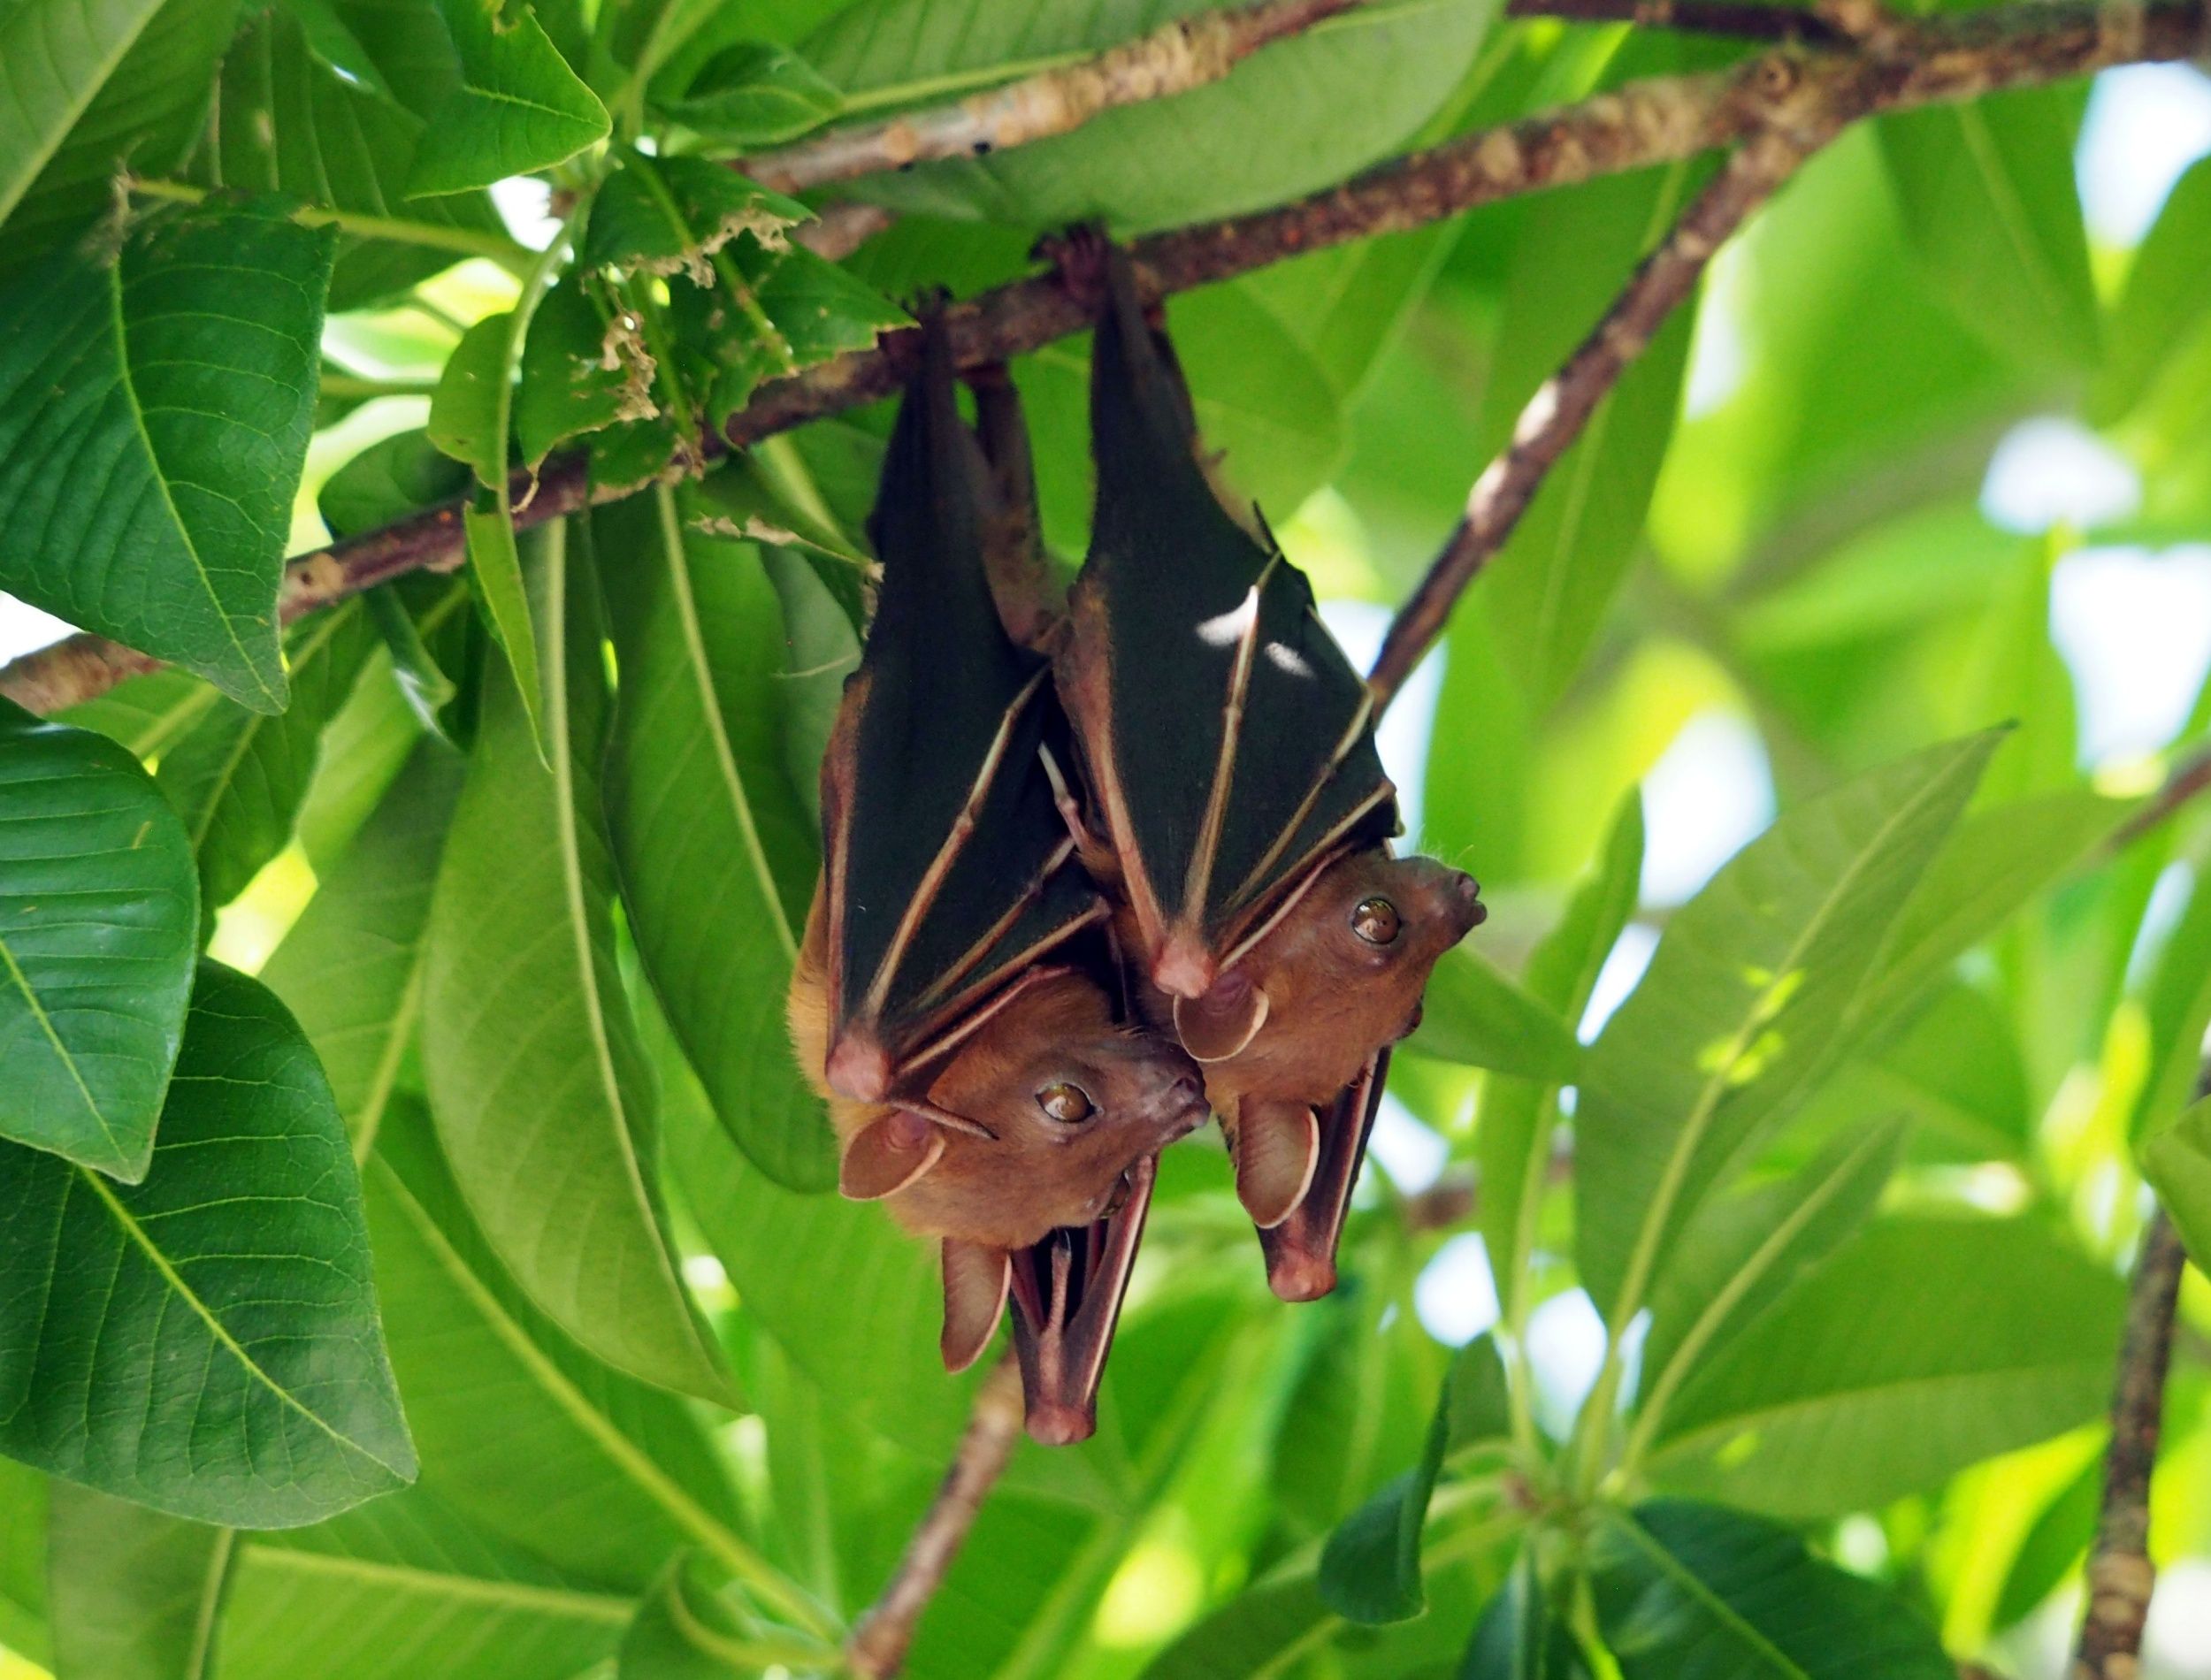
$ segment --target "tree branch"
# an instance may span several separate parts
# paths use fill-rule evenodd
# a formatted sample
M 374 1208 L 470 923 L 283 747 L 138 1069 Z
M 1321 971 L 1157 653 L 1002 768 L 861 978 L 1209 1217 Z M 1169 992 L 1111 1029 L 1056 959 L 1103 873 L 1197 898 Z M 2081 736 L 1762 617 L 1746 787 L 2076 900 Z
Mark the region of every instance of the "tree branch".
M 1243 274 L 1311 250 L 1427 225 L 1509 197 L 1697 155 L 1779 127 L 1785 134 L 1813 118 L 1836 127 L 1871 112 L 1966 99 L 2127 63 L 2188 58 L 2202 48 L 2206 0 L 2115 0 L 2104 5 L 2067 1 L 1953 14 L 1909 25 L 1909 54 L 1779 48 L 1725 73 L 1643 80 L 1570 107 L 1473 134 L 1379 167 L 1342 186 L 1273 210 L 1139 240 L 1132 248 L 1148 301 Z M 458 501 L 441 504 L 290 562 L 279 601 L 284 622 L 411 570 L 457 567 L 463 555 Z M 876 345 L 764 386 L 704 454 L 719 453 L 893 393 L 910 368 L 914 335 L 899 331 Z M 1053 279 L 1044 276 L 1000 286 L 947 314 L 957 363 L 964 370 L 1022 355 L 1088 327 L 1086 312 Z M 75 681 L 64 684 L 51 669 L 52 649 L 29 654 L 0 671 L 0 695 L 40 695 L 49 707 L 94 697 L 119 679 L 125 667 L 77 652 Z M 593 499 L 580 454 L 552 459 L 516 523 L 529 525 L 578 510 Z
M 1256 4 L 1184 18 L 1092 58 L 1037 74 L 948 105 L 914 111 L 882 121 L 838 129 L 792 146 L 737 161 L 736 166 L 764 186 L 786 194 L 937 160 L 981 156 L 1070 132 L 1112 109 L 1178 95 L 1220 80 L 1250 54 L 1361 4 L 1361 0 L 1260 0 Z
M 1442 629 L 1460 593 L 1507 541 L 1552 467 L 1581 433 L 1594 412 L 1677 307 L 1688 298 L 1713 255 L 1751 212 L 1842 126 L 1842 120 L 1816 108 L 1788 130 L 1778 126 L 1751 139 L 1702 191 L 1560 370 L 1534 394 L 1517 420 L 1509 447 L 1476 479 L 1457 526 L 1389 629 L 1369 677 L 1379 706 L 1385 707 Z
M 2111 1441 L 2108 1450 L 2101 1513 L 2087 1569 L 2088 1605 L 2071 1672 L 2072 1680 L 2134 1680 L 2155 1577 L 2148 1549 L 2150 1484 L 2161 1431 L 2164 1386 L 2169 1363 L 2178 1290 L 2185 1256 L 2177 1230 L 2161 1208 L 2146 1232 L 2133 1280 L 2111 1407 Z
M 845 1648 L 849 1670 L 867 1680 L 883 1680 L 900 1671 L 920 1617 L 941 1585 L 991 1490 L 1006 1466 L 1023 1431 L 1023 1397 L 1018 1366 L 1010 1355 L 1003 1357 L 976 1392 L 972 1414 L 943 1483 L 876 1603 L 858 1623 Z
M 2162 785 L 2145 801 L 2144 805 L 2110 834 L 2104 849 L 2106 856 L 2117 854 L 2175 816 L 2186 805 L 2211 788 L 2211 745 L 2200 747 L 2174 766 Z

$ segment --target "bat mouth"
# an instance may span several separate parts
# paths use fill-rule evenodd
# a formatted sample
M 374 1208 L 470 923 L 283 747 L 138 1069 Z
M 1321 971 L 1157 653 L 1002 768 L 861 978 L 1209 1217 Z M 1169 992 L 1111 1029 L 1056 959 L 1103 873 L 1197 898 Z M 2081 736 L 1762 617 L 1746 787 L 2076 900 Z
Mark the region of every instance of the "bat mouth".
M 1131 1165 L 1103 1218 L 1085 1226 L 1056 1228 L 1037 1242 L 1010 1256 L 1013 1336 L 1025 1392 L 1027 1428 L 1031 1437 L 1044 1445 L 1063 1445 L 1087 1439 L 1095 1431 L 1097 1394 L 1151 1199 L 1157 1169 L 1155 1157 L 1145 1156 Z
M 1385 1047 L 1371 1065 L 1320 1113 L 1320 1153 L 1306 1195 L 1283 1221 L 1258 1233 L 1266 1264 L 1270 1287 L 1280 1300 L 1310 1302 L 1331 1293 L 1337 1281 L 1336 1251 L 1386 1078 L 1389 1052 Z

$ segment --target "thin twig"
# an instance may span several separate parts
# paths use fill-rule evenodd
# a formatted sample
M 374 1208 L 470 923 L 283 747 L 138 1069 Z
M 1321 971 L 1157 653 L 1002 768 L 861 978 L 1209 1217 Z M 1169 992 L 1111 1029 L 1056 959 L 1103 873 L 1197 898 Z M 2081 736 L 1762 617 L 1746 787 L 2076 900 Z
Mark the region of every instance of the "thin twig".
M 943 1583 L 984 1501 L 1008 1462 L 1022 1432 L 1023 1397 L 1018 1366 L 1010 1355 L 1003 1358 L 976 1392 L 972 1413 L 943 1483 L 876 1603 L 858 1623 L 845 1648 L 849 1670 L 867 1680 L 882 1680 L 900 1671 L 919 1619 Z
M 736 165 L 761 185 L 789 193 L 946 158 L 977 157 L 1070 132 L 1111 109 L 1172 96 L 1219 80 L 1251 53 L 1360 4 L 1360 0 L 1261 0 L 1255 4 L 1179 19 L 1095 57 L 1031 76 L 949 105 L 915 111 L 889 119 L 838 129 L 775 151 L 739 160 Z
M 1505 15 L 1516 19 L 1556 19 L 1568 21 L 1606 24 L 1627 23 L 1641 27 L 1759 41 L 1836 44 L 1848 38 L 1836 26 L 1809 10 L 1780 4 L 1736 4 L 1732 0 L 1510 0 Z
M 2117 854 L 2175 816 L 2178 811 L 2211 787 L 2211 746 L 2204 746 L 2176 765 L 2162 785 L 2131 816 L 2111 832 L 2104 850 L 2108 856 Z
M 1841 124 L 1815 111 L 1802 126 L 1762 133 L 1740 149 L 1687 210 L 1556 376 L 1541 386 L 1522 410 L 1507 448 L 1480 474 L 1469 494 L 1465 513 L 1423 580 L 1393 621 L 1369 676 L 1380 706 L 1386 706 L 1442 629 L 1460 593 L 1509 538 L 1551 468 L 1580 434 L 1595 409 L 1675 309 L 1687 299 L 1717 249 Z
M 1275 209 L 1154 235 L 1132 247 L 1147 301 L 1228 279 L 1316 249 L 1430 224 L 1509 197 L 1698 155 L 1768 129 L 1780 114 L 1817 109 L 1843 123 L 1875 111 L 1964 100 L 2126 63 L 2178 60 L 2201 50 L 2204 0 L 2066 2 L 1989 9 L 1915 21 L 1912 56 L 1787 48 L 1756 57 L 1730 73 L 1641 80 L 1570 107 L 1477 133 L 1379 167 L 1342 186 Z M 459 502 L 439 504 L 289 563 L 278 605 L 284 622 L 411 570 L 452 569 L 463 560 Z M 780 431 L 892 394 L 912 365 L 914 335 L 900 331 L 876 344 L 765 386 L 726 428 L 726 447 L 742 448 Z M 1016 280 L 947 313 L 956 363 L 963 370 L 1008 360 L 1088 326 L 1083 305 L 1049 277 Z M 92 698 L 120 678 L 121 667 L 71 655 L 83 686 L 57 683 L 44 649 L 0 669 L 0 695 L 41 695 L 49 706 Z M 518 526 L 574 513 L 594 499 L 582 454 L 550 459 L 527 506 L 517 491 Z M 711 439 L 701 457 L 721 453 Z
M 2175 1227 L 2161 1208 L 2146 1232 L 2132 1285 L 2111 1407 L 2111 1431 L 2100 1516 L 2087 1568 L 2088 1605 L 2070 1675 L 2073 1680 L 2134 1680 L 2156 1572 L 2148 1552 L 2150 1484 L 2161 1432 L 2164 1388 L 2170 1358 L 2177 1296 L 2185 1255 Z

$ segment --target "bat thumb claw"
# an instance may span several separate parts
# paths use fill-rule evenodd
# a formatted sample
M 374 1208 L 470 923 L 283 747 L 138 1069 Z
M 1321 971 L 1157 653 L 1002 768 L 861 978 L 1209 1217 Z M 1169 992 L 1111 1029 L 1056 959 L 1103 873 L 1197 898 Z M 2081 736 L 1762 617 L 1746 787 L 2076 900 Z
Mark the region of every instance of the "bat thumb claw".
M 850 1035 L 839 1037 L 827 1058 L 825 1071 L 828 1084 L 838 1094 L 856 1102 L 875 1103 L 887 1099 L 891 1081 L 891 1063 L 887 1050 L 873 1039 Z
M 1286 1302 L 1301 1302 L 1315 1301 L 1333 1292 L 1338 1279 L 1333 1256 L 1283 1246 L 1269 1256 L 1268 1279 L 1271 1290 L 1277 1298 Z
M 1032 1439 L 1045 1446 L 1072 1445 L 1089 1439 L 1095 1433 L 1096 1417 L 1088 1409 L 1065 1401 L 1031 1399 L 1026 1413 L 1026 1427 Z

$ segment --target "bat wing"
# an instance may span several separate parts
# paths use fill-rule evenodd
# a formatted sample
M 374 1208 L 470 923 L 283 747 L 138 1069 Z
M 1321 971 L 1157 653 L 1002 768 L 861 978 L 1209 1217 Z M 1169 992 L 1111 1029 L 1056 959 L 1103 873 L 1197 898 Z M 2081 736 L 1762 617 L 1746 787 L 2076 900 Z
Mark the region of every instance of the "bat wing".
M 925 327 L 923 370 L 907 393 L 894 431 L 870 527 L 883 573 L 876 613 L 824 761 L 822 809 L 829 867 L 832 1085 L 860 1100 L 876 1100 L 958 1032 L 961 1017 L 1082 926 L 1101 918 L 1105 908 L 1079 871 L 1041 756 L 1065 730 L 1042 657 L 1014 645 L 1003 629 L 982 560 L 993 525 L 993 481 L 980 448 L 958 411 L 949 348 L 935 325 Z
M 1190 402 L 1168 347 L 1144 320 L 1125 256 L 1108 256 L 1109 306 L 1096 336 L 1091 416 L 1098 485 L 1091 548 L 1070 602 L 1074 635 L 1062 685 L 1083 739 L 1092 783 L 1128 879 L 1128 891 L 1158 981 L 1177 994 L 1194 996 L 1281 899 L 1327 855 L 1396 829 L 1394 793 L 1373 748 L 1371 691 L 1317 617 L 1310 585 L 1266 537 L 1247 529 L 1223 506 L 1201 463 Z

